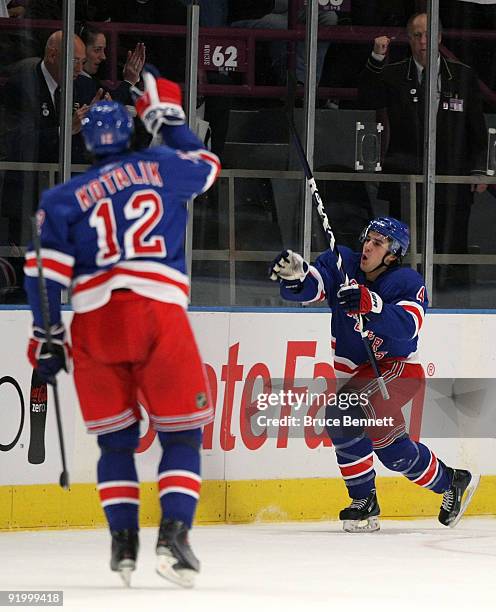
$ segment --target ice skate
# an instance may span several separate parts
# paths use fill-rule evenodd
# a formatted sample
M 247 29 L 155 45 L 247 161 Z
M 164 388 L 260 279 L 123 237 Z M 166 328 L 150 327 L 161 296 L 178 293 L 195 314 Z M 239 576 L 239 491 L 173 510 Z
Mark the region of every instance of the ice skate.
M 190 588 L 194 586 L 194 582 L 196 575 L 199 571 L 200 565 L 191 548 L 188 541 L 188 528 L 183 522 L 171 519 L 162 519 L 159 532 L 156 550 L 157 556 L 157 563 L 156 570 L 159 575 L 174 583 L 186 588 Z
M 380 513 L 380 508 L 377 501 L 376 491 L 374 488 L 366 499 L 353 499 L 351 504 L 340 512 L 339 517 L 343 522 L 343 529 L 347 532 L 354 533 L 379 531 L 380 525 L 378 517 Z
M 110 565 L 112 570 L 118 572 L 126 587 L 130 587 L 131 573 L 136 569 L 136 562 L 139 546 L 138 531 L 133 529 L 125 529 L 127 530 L 111 531 L 112 538 L 111 559 Z
M 451 528 L 455 527 L 462 517 L 466 510 L 476 490 L 480 480 L 480 475 L 476 474 L 472 474 L 466 470 L 462 470 L 447 468 L 452 477 L 451 487 L 443 493 L 443 499 L 438 519 L 442 524 Z

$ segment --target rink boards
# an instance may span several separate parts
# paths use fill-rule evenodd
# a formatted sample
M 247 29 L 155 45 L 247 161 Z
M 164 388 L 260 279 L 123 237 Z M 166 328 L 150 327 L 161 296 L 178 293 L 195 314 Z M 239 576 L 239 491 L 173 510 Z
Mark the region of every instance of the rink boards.
M 306 429 L 297 437 L 291 427 L 281 426 L 269 429 L 247 427 L 247 418 L 259 382 L 265 380 L 275 390 L 283 379 L 289 389 L 320 377 L 331 379 L 329 317 L 325 312 L 192 312 L 190 316 L 201 350 L 216 407 L 215 423 L 206 429 L 204 439 L 202 496 L 197 517 L 199 522 L 311 519 L 334 518 L 348 498 L 336 465 L 335 455 L 325 435 Z M 72 486 L 70 492 L 62 491 L 57 484 L 60 471 L 60 459 L 52 397 L 48 398 L 47 424 L 44 435 L 46 454 L 44 462 L 36 465 L 27 462 L 30 439 L 30 390 L 31 370 L 25 358 L 26 339 L 30 324 L 30 314 L 22 310 L 0 311 L 0 334 L 2 349 L 0 356 L 0 528 L 103 525 L 103 519 L 94 485 L 97 454 L 96 439 L 85 433 L 71 376 L 59 375 L 59 386 L 67 456 Z M 496 368 L 496 317 L 492 314 L 430 314 L 425 319 L 419 358 L 428 376 L 446 388 L 454 378 L 474 379 L 473 393 L 464 393 L 460 404 L 451 406 L 448 399 L 434 413 L 423 400 L 407 408 L 407 422 L 426 439 L 434 452 L 448 464 L 483 473 L 482 483 L 469 510 L 471 514 L 496 514 L 496 447 L 494 423 L 496 419 L 496 381 L 492 381 Z M 413 517 L 438 515 L 439 497 L 395 476 L 376 464 L 383 517 Z M 143 525 L 156 523 L 159 512 L 154 478 L 160 450 L 146 419 L 142 422 L 142 441 L 137 465 L 142 483 L 141 516 Z M 71 312 L 65 312 L 66 323 L 70 322 Z M 481 435 L 481 424 L 488 437 Z

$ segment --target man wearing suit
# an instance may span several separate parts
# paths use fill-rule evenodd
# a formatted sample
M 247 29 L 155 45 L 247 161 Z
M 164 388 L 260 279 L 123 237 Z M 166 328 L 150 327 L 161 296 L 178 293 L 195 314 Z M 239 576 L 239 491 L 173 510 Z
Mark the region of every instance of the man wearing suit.
M 6 161 L 29 162 L 57 162 L 59 145 L 61 64 L 62 42 L 62 32 L 58 31 L 51 34 L 46 44 L 43 60 L 36 58 L 29 58 L 18 63 L 3 90 L 3 100 L 6 131 L 3 136 L 4 140 L 2 156 Z M 36 207 L 40 191 L 46 186 L 46 176 L 38 173 L 10 171 L 6 173 L 1 205 L 1 217 L 7 218 L 9 223 L 9 241 L 24 244 L 30 235 L 30 217 Z M 74 36 L 73 78 L 75 79 L 81 72 L 85 58 L 85 45 L 79 37 Z M 81 120 L 87 112 L 88 106 L 83 105 L 73 113 L 72 130 L 73 136 L 81 130 Z
M 428 51 L 427 28 L 427 14 L 421 13 L 410 17 L 407 26 L 411 57 L 389 65 L 386 60 L 390 39 L 384 35 L 375 39 L 374 49 L 359 80 L 359 103 L 361 108 L 386 110 L 389 127 L 389 143 L 383 166 L 385 173 L 423 174 L 425 78 Z M 487 130 L 483 113 L 479 87 L 474 71 L 468 66 L 439 56 L 437 64 L 438 81 L 437 94 L 437 173 L 443 175 L 485 175 L 487 148 Z M 483 192 L 488 185 L 458 185 L 436 184 L 434 243 L 436 253 L 467 253 L 468 224 L 474 192 Z M 395 183 L 383 183 L 379 191 L 379 197 L 390 202 L 390 215 L 400 217 L 400 185 Z M 464 280 L 460 266 L 453 266 L 450 272 Z
M 29 58 L 17 64 L 14 74 L 6 83 L 3 95 L 10 133 L 7 138 L 7 160 L 15 161 L 56 162 L 58 158 L 60 95 L 62 39 L 62 31 L 56 31 L 47 40 L 43 61 L 36 58 Z M 82 71 L 85 58 L 85 45 L 78 36 L 74 36 L 73 78 L 75 79 Z M 82 107 L 73 114 L 73 134 L 80 132 L 81 120 L 87 109 Z

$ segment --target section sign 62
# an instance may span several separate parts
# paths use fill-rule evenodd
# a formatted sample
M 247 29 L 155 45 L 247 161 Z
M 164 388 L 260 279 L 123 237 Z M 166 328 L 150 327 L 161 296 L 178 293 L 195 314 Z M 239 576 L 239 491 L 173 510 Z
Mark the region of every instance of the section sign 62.
M 247 61 L 246 42 L 242 39 L 229 40 L 225 39 L 202 39 L 200 44 L 199 53 L 199 68 L 209 71 L 215 71 L 219 70 L 244 72 L 247 71 Z

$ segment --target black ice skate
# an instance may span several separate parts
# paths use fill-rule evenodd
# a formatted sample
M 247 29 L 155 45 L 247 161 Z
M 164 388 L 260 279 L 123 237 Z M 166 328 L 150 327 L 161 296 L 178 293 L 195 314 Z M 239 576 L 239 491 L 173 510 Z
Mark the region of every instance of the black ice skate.
M 194 586 L 194 582 L 196 575 L 199 571 L 200 565 L 191 548 L 188 541 L 188 527 L 181 521 L 170 519 L 162 519 L 159 532 L 156 550 L 157 556 L 157 563 L 156 570 L 159 575 L 174 583 L 186 588 L 190 588 Z
M 344 531 L 352 533 L 363 532 L 371 532 L 380 530 L 380 525 L 378 517 L 380 513 L 380 508 L 377 501 L 376 491 L 374 488 L 366 499 L 353 499 L 351 504 L 340 512 L 339 519 L 343 521 L 343 527 Z
M 451 486 L 443 495 L 443 499 L 438 518 L 442 524 L 451 528 L 455 527 L 462 517 L 468 506 L 476 490 L 480 480 L 480 475 L 472 474 L 466 470 L 453 469 L 448 467 L 447 469 L 451 477 Z
M 127 530 L 111 531 L 112 540 L 111 555 L 111 560 L 110 564 L 112 571 L 117 571 L 126 586 L 130 587 L 131 572 L 135 571 L 137 555 L 139 547 L 138 531 L 133 529 L 125 529 Z

